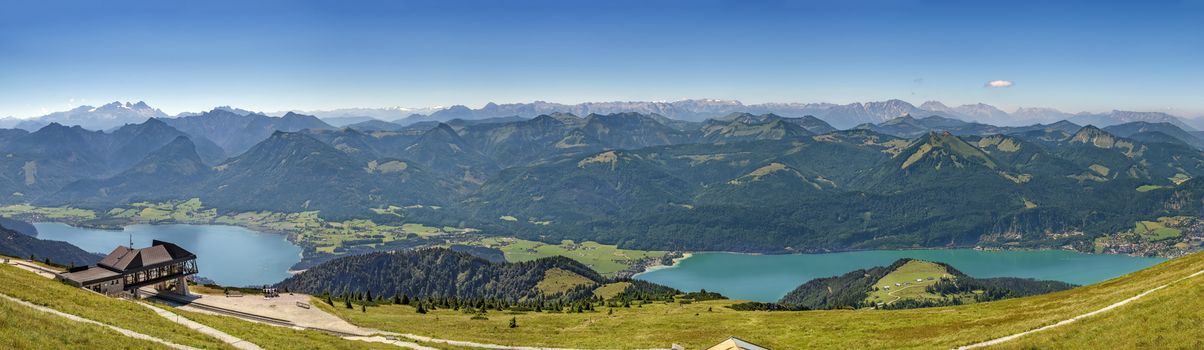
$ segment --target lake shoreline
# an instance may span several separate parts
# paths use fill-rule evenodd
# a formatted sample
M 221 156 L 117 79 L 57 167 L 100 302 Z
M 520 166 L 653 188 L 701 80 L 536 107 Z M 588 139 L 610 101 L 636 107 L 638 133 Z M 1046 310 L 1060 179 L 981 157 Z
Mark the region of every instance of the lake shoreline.
M 633 278 L 637 278 L 641 275 L 661 270 L 675 268 L 682 262 L 698 254 L 727 254 L 751 256 L 779 256 L 802 255 L 816 255 L 874 251 L 940 251 L 965 249 L 986 252 L 1030 252 L 1061 251 L 1095 255 L 1104 255 L 1127 256 L 1137 258 L 1158 258 L 1168 260 L 1176 258 L 1158 255 L 1150 256 L 1131 254 L 1084 252 L 1072 249 L 1058 248 L 1004 248 L 973 246 L 973 247 L 945 247 L 870 249 L 833 250 L 821 252 L 770 253 L 725 251 L 699 251 L 683 252 L 681 257 L 673 258 L 670 264 L 647 266 L 641 271 L 632 275 Z
M 760 254 L 713 252 L 693 252 L 688 259 L 678 259 L 672 268 L 664 267 L 650 270 L 632 277 L 685 291 L 705 290 L 718 292 L 733 299 L 769 302 L 778 300 L 785 294 L 810 280 L 842 275 L 855 270 L 887 265 L 906 258 L 945 263 L 971 276 L 978 278 L 1013 277 L 1058 281 L 1081 285 L 1097 283 L 1166 261 L 1165 258 L 1135 257 L 1117 254 L 1094 254 L 1061 249 L 989 250 L 963 249 L 924 249 L 868 250 L 814 254 Z
M 662 264 L 647 266 L 641 271 L 637 273 L 632 275 L 633 278 L 637 277 L 641 274 L 654 271 L 673 268 L 679 265 L 679 263 L 693 256 L 695 254 L 691 252 L 683 252 L 680 257 L 673 258 L 669 264 Z
M 59 222 L 41 222 L 34 224 L 38 230 L 38 238 L 66 242 L 87 251 L 104 255 L 118 246 L 132 245 L 137 248 L 147 246 L 154 240 L 170 241 L 184 247 L 197 256 L 199 274 L 221 285 L 241 287 L 273 284 L 293 275 L 287 272 L 302 256 L 302 247 L 277 234 L 259 231 L 236 225 L 210 224 L 138 224 L 125 226 L 122 231 L 78 227 Z

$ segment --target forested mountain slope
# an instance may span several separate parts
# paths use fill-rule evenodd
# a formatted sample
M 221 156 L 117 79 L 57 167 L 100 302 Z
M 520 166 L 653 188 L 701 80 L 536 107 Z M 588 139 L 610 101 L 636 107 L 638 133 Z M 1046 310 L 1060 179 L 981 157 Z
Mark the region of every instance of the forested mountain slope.
M 519 263 L 495 263 L 463 253 L 441 248 L 369 254 L 337 259 L 309 269 L 277 284 L 280 288 L 314 294 L 370 293 L 377 296 L 448 297 L 471 299 L 494 298 L 515 301 L 543 298 L 552 299 L 563 296 L 575 300 L 592 297 L 592 290 L 604 282 L 603 278 L 591 269 L 569 258 L 555 257 Z M 579 285 L 558 293 L 545 292 L 540 289 L 541 283 L 553 275 L 557 278 L 576 280 Z
M 543 241 L 594 240 L 630 248 L 786 252 L 881 248 L 969 246 L 1073 246 L 1088 251 L 1095 237 L 1131 229 L 1134 222 L 1168 216 L 1197 215 L 1201 207 L 1198 176 L 1204 175 L 1204 153 L 1185 143 L 1131 139 L 1067 122 L 1021 127 L 998 127 L 935 116 L 921 118 L 903 117 L 864 128 L 836 131 L 816 118 L 738 113 L 702 123 L 675 121 L 659 116 L 630 113 L 585 116 L 554 114 L 527 119 L 433 123 L 379 131 L 328 128 L 306 116 L 292 114 L 279 118 L 240 114 L 221 109 L 173 121 L 187 133 L 155 120 L 108 134 L 52 125 L 33 133 L 13 132 L 0 143 L 13 160 L 4 162 L 0 179 L 5 203 L 69 204 L 99 209 L 139 201 L 197 198 L 220 211 L 320 212 L 325 217 L 403 220 L 439 226 L 467 227 Z M 246 151 L 215 165 L 207 163 L 198 140 L 215 137 L 223 147 L 253 141 Z M 1116 127 L 1138 137 L 1146 133 L 1139 124 Z M 193 147 L 163 147 L 185 135 Z M 386 219 L 372 209 L 399 207 Z M 260 136 L 263 130 L 309 128 Z M 904 138 L 878 131 L 919 136 Z

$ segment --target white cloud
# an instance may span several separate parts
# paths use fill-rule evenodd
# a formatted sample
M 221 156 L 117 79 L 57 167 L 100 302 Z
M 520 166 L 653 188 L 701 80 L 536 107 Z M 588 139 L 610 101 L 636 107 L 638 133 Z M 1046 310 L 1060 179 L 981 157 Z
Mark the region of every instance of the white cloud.
M 993 80 L 987 82 L 983 87 L 992 88 L 1005 88 L 1013 86 L 1015 84 L 1009 80 Z

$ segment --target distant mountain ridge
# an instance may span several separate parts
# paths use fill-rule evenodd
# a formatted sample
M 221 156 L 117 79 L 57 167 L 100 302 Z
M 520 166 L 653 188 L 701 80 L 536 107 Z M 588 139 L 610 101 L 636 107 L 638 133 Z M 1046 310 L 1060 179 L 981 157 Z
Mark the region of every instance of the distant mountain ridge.
M 280 117 L 272 117 L 261 114 L 254 113 L 243 115 L 228 109 L 219 108 L 198 115 L 176 118 L 164 118 L 160 120 L 169 125 L 190 135 L 211 140 L 221 147 L 229 155 L 239 155 L 257 143 L 266 139 L 276 131 L 293 132 L 308 129 L 329 129 L 334 128 L 314 116 L 303 115 L 290 112 Z
M 845 104 L 819 103 L 767 103 L 746 105 L 738 101 L 730 100 L 701 99 L 670 102 L 593 102 L 577 104 L 563 104 L 539 101 L 528 103 L 488 104 L 476 109 L 461 105 L 453 106 L 426 114 L 416 114 L 394 122 L 404 125 L 424 121 L 447 121 L 453 119 L 477 119 L 514 116 L 528 118 L 557 112 L 581 115 L 632 112 L 661 115 L 669 118 L 696 122 L 718 118 L 732 113 L 775 114 L 786 117 L 812 116 L 821 119 L 837 128 L 846 129 L 863 123 L 878 123 L 908 115 L 918 118 L 938 116 L 1001 126 L 1018 126 L 1067 120 L 1078 123 L 1105 126 L 1138 121 L 1153 122 L 1167 122 L 1189 131 L 1196 130 L 1180 118 L 1162 112 L 1135 112 L 1115 110 L 1103 113 L 1068 113 L 1049 108 L 1021 108 L 1009 113 L 990 105 L 980 103 L 949 107 L 937 101 L 927 101 L 919 106 L 900 100 L 861 102 Z
M 792 118 L 812 116 L 840 129 L 847 129 L 865 123 L 875 124 L 905 116 L 919 118 L 938 116 L 983 124 L 1010 127 L 1067 120 L 1081 125 L 1090 124 L 1102 127 L 1131 122 L 1170 123 L 1188 131 L 1196 131 L 1195 126 L 1204 126 L 1202 119 L 1186 119 L 1159 112 L 1144 112 L 1124 111 L 1067 113 L 1052 108 L 1022 107 L 1010 112 L 982 103 L 948 106 L 938 101 L 926 101 L 918 106 L 898 99 L 843 104 L 823 103 L 778 103 L 744 104 L 736 100 L 694 99 L 669 102 L 641 101 L 590 102 L 575 104 L 567 104 L 539 101 L 527 103 L 489 103 L 479 108 L 463 106 L 410 108 L 406 107 L 362 108 L 304 111 L 295 110 L 266 114 L 225 106 L 214 108 L 244 116 L 255 114 L 284 116 L 291 113 L 317 116 L 330 126 L 342 127 L 370 121 L 389 122 L 404 126 L 424 122 L 447 122 L 455 119 L 472 120 L 506 117 L 530 118 L 557 113 L 566 113 L 582 116 L 593 114 L 605 115 L 628 112 L 660 115 L 671 119 L 694 122 L 716 119 L 734 113 L 773 114 Z M 130 123 L 140 123 L 147 118 L 171 118 L 144 103 L 114 102 L 101 107 L 82 106 L 70 111 L 58 112 L 32 119 L 0 119 L 0 127 L 8 125 L 32 131 L 52 122 L 68 125 L 80 125 L 89 130 L 106 130 Z M 205 113 L 184 112 L 173 117 L 180 118 L 197 116 Z
M 106 130 L 128 124 L 139 124 L 151 118 L 159 118 L 168 117 L 165 113 L 149 106 L 144 102 L 139 101 L 135 103 L 125 102 L 114 102 L 97 107 L 85 105 L 66 111 L 51 113 L 40 117 L 19 122 L 14 126 L 18 128 L 33 131 L 50 124 L 55 123 L 71 126 L 77 125 L 87 130 Z

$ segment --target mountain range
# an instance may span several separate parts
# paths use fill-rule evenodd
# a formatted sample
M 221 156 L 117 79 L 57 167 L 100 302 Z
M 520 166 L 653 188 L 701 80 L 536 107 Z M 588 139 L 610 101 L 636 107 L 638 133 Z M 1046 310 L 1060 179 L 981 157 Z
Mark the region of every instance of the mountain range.
M 90 130 L 106 130 L 124 125 L 141 123 L 150 118 L 157 118 L 168 117 L 165 113 L 158 109 L 153 108 L 141 101 L 136 103 L 124 102 L 114 102 L 97 107 L 84 105 L 67 111 L 56 112 L 35 118 L 26 120 L 8 119 L 13 125 L 4 127 L 16 128 L 33 131 L 53 123 L 71 126 L 78 126 Z
M 458 119 L 466 121 L 508 117 L 533 118 L 537 116 L 564 113 L 582 116 L 593 114 L 603 115 L 629 112 L 660 115 L 670 119 L 695 122 L 716 119 L 734 113 L 773 114 L 789 117 L 816 117 L 838 128 L 845 129 L 867 123 L 875 124 L 903 116 L 919 118 L 938 116 L 1000 126 L 1021 126 L 1066 120 L 1083 125 L 1089 124 L 1103 127 L 1131 122 L 1170 123 L 1189 131 L 1204 127 L 1204 120 L 1182 118 L 1159 112 L 1140 112 L 1124 111 L 1067 113 L 1052 108 L 1028 107 L 1007 112 L 983 103 L 949 106 L 937 101 L 927 101 L 917 106 L 902 100 L 841 104 L 823 103 L 780 103 L 746 104 L 732 100 L 698 99 L 669 102 L 591 102 L 576 104 L 564 104 L 539 101 L 528 103 L 488 104 L 476 109 L 464 106 L 412 108 L 404 107 L 370 108 L 351 108 L 307 111 L 297 110 L 270 113 L 254 112 L 227 106 L 214 109 L 240 115 L 284 116 L 290 114 L 315 116 L 332 126 L 341 127 L 364 123 L 369 127 L 389 129 L 388 123 L 404 126 L 425 122 L 447 122 Z M 142 103 L 114 102 L 100 107 L 82 106 L 69 111 L 57 112 L 31 119 L 1 118 L 0 128 L 19 128 L 32 131 L 49 124 L 78 125 L 90 130 L 107 130 L 133 123 L 140 123 L 148 118 L 165 118 L 169 116 Z M 184 112 L 171 117 L 177 118 L 192 117 L 206 113 Z
M 1204 158 L 1197 135 L 1170 123 L 1133 122 L 1101 128 L 1065 121 L 1025 126 L 999 126 L 939 116 L 916 118 L 909 115 L 843 130 L 817 117 L 737 112 L 698 122 L 633 112 L 584 115 L 553 113 L 530 118 L 512 117 L 425 122 L 381 129 L 330 126 L 316 117 L 293 113 L 278 117 L 221 108 L 181 118 L 155 118 L 104 132 L 52 124 L 35 131 L 1 130 L 0 202 L 104 209 L 140 201 L 196 198 L 223 212 L 262 211 L 293 212 L 317 210 L 325 218 L 365 218 L 473 228 L 538 240 L 596 240 L 629 248 L 777 252 L 806 252 L 853 249 L 984 245 L 1035 246 L 1089 245 L 1094 236 L 1126 230 L 1138 221 L 1197 212 L 1204 203 L 1189 200 L 1203 195 Z M 377 214 L 370 208 L 407 208 L 389 215 Z
M 489 103 L 478 109 L 457 105 L 423 115 L 414 115 L 394 122 L 404 125 L 421 121 L 447 121 L 453 119 L 479 119 L 512 116 L 530 118 L 540 115 L 558 112 L 579 115 L 632 112 L 661 115 L 673 119 L 699 122 L 734 113 L 775 114 L 788 117 L 814 116 L 842 129 L 865 123 L 879 123 L 902 116 L 925 117 L 933 115 L 1001 126 L 1019 126 L 1068 120 L 1076 123 L 1104 126 L 1140 121 L 1156 123 L 1167 122 L 1187 130 L 1195 130 L 1178 117 L 1158 112 L 1143 112 L 1115 111 L 1100 113 L 1085 112 L 1073 114 L 1049 108 L 1020 108 L 1010 114 L 992 106 L 980 103 L 950 107 L 936 101 L 928 101 L 918 107 L 902 100 L 842 104 L 820 103 L 770 103 L 746 105 L 738 101 L 705 99 L 670 102 L 595 102 L 570 105 L 538 101 L 530 103 L 501 104 Z

